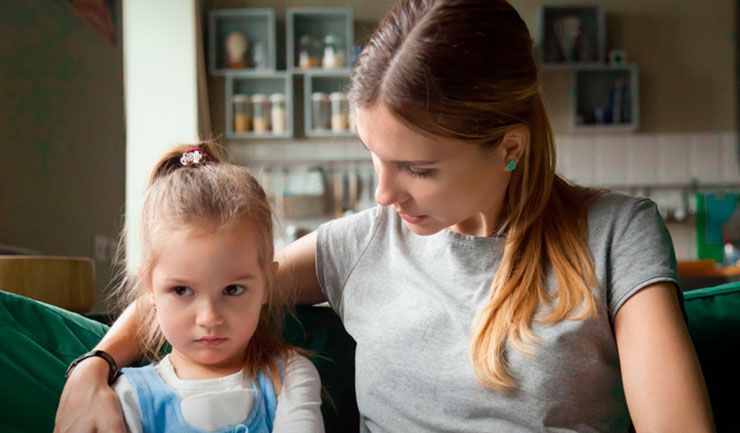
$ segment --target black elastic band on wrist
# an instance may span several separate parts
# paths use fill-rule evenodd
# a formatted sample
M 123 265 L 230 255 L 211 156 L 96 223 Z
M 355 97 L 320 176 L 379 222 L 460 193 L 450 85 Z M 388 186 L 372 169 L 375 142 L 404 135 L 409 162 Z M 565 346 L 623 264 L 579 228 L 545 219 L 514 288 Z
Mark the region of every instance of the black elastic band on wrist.
M 115 382 L 119 374 L 119 369 L 113 357 L 105 351 L 99 350 L 93 350 L 84 354 L 72 361 L 72 362 L 67 369 L 65 375 L 65 381 L 69 376 L 74 367 L 84 360 L 91 357 L 99 357 L 103 359 L 108 363 L 109 367 L 108 384 L 111 385 Z

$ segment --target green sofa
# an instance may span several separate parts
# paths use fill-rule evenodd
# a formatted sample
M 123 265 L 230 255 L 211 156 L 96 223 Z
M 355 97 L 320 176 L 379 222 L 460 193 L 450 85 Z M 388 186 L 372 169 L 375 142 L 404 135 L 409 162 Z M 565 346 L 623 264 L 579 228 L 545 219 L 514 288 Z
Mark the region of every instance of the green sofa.
M 106 325 L 58 308 L 9 293 L 0 291 L 0 403 L 0 431 L 4 433 L 47 433 L 52 431 L 56 408 L 63 385 L 63 375 L 68 363 L 80 354 L 92 348 L 107 330 Z M 740 431 L 740 423 L 734 420 L 734 410 L 737 405 L 736 393 L 740 390 L 740 373 L 737 362 L 729 353 L 740 341 L 740 282 L 688 292 L 684 296 L 689 329 L 700 359 L 709 391 L 719 433 Z M 297 320 L 287 319 L 285 337 L 294 344 L 314 351 L 313 360 L 319 371 L 324 385 L 330 397 L 322 407 L 327 432 L 356 432 L 358 428 L 358 416 L 354 392 L 354 342 L 344 329 L 334 311 L 325 307 L 297 307 Z

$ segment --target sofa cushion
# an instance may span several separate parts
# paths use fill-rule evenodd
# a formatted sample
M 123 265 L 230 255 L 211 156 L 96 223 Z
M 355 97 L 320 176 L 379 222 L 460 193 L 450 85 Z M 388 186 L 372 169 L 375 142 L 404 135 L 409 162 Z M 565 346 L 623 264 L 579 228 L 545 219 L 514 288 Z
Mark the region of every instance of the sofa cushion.
M 688 329 L 697 352 L 709 393 L 718 433 L 739 431 L 739 422 L 735 415 L 740 387 L 740 371 L 737 358 L 731 354 L 740 344 L 740 281 L 714 287 L 684 292 L 685 307 L 688 317 Z
M 52 431 L 56 409 L 63 385 L 65 368 L 76 357 L 92 348 L 106 332 L 107 326 L 74 313 L 17 295 L 0 291 L 0 381 L 3 390 L 0 394 L 0 430 L 4 433 L 31 433 Z M 737 431 L 738 421 L 732 416 L 740 383 L 740 372 L 737 368 L 737 360 L 729 354 L 740 339 L 740 282 L 716 287 L 691 291 L 684 294 L 689 330 L 700 360 L 711 398 L 719 433 Z M 328 433 L 358 431 L 358 417 L 354 392 L 354 342 L 344 329 L 338 317 L 330 308 L 305 306 L 296 308 L 297 321 L 290 317 L 286 323 L 285 337 L 289 342 L 313 351 L 312 360 L 318 369 L 324 386 L 333 401 L 334 407 L 325 403 L 322 408 Z
M 101 338 L 107 330 L 107 326 L 54 306 L 0 290 L 0 376 L 3 392 L 0 392 L 0 429 L 5 433 L 47 433 L 53 431 L 55 412 L 64 383 L 64 374 L 69 363 L 79 355 L 91 349 Z
M 320 374 L 322 385 L 325 391 L 321 409 L 325 425 L 326 433 L 336 432 L 349 433 L 359 431 L 359 419 L 354 384 L 354 358 L 356 343 L 346 332 L 337 314 L 330 307 L 316 306 L 297 306 L 294 317 L 287 317 L 284 333 L 285 339 L 293 345 L 304 348 L 312 352 L 311 359 Z

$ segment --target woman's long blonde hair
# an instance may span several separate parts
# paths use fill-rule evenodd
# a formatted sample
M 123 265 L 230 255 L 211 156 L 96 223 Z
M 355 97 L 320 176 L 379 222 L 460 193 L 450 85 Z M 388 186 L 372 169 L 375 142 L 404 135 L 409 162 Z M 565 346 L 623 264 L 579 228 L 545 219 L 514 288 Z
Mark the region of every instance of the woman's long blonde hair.
M 287 290 L 276 290 L 276 273 L 273 264 L 273 214 L 265 191 L 246 168 L 225 162 L 222 150 L 211 142 L 176 145 L 160 159 L 152 172 L 143 204 L 139 226 L 140 247 L 141 253 L 140 268 L 142 276 L 126 272 L 123 243 L 126 235 L 121 236 L 118 261 L 121 271 L 120 282 L 110 296 L 119 311 L 134 302 L 138 330 L 137 334 L 143 356 L 150 361 L 159 359 L 166 342 L 156 320 L 156 314 L 147 297 L 143 281 L 149 273 L 159 251 L 156 247 L 158 241 L 175 232 L 193 230 L 203 226 L 221 230 L 244 224 L 249 226 L 257 237 L 258 263 L 265 277 L 265 289 L 269 298 L 261 311 L 257 328 L 246 349 L 244 373 L 256 378 L 260 372 L 273 380 L 277 392 L 280 388 L 280 363 L 286 361 L 293 348 L 281 338 L 287 306 L 295 305 Z M 184 152 L 195 147 L 202 149 L 211 159 L 208 163 L 183 166 L 179 160 Z
M 503 0 L 404 0 L 387 15 L 364 48 L 352 73 L 351 98 L 355 106 L 366 108 L 381 104 L 409 127 L 423 134 L 486 147 L 497 146 L 507 131 L 514 126 L 525 125 L 531 135 L 508 187 L 502 223 L 497 234 L 506 236 L 504 255 L 493 280 L 488 304 L 479 312 L 473 323 L 470 353 L 477 380 L 486 387 L 502 391 L 512 390 L 516 385 L 507 363 L 506 342 L 521 352 L 532 353 L 538 341 L 531 327 L 540 306 L 553 306 L 542 323 L 553 324 L 565 319 L 582 320 L 597 314 L 592 289 L 597 283 L 592 259 L 586 241 L 586 223 L 585 202 L 590 193 L 571 185 L 555 173 L 556 158 L 551 128 L 540 92 L 537 69 L 532 52 L 532 41 L 525 24 L 514 9 Z M 551 296 L 544 278 L 551 268 L 557 278 L 558 288 Z

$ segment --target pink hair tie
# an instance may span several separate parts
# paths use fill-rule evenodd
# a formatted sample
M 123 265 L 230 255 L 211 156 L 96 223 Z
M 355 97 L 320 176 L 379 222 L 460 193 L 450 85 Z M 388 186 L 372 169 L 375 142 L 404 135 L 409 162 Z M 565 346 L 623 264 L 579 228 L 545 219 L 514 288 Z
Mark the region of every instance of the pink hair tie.
M 212 161 L 211 157 L 200 147 L 193 147 L 184 152 L 180 158 L 180 162 L 182 166 L 187 166 L 201 164 Z

